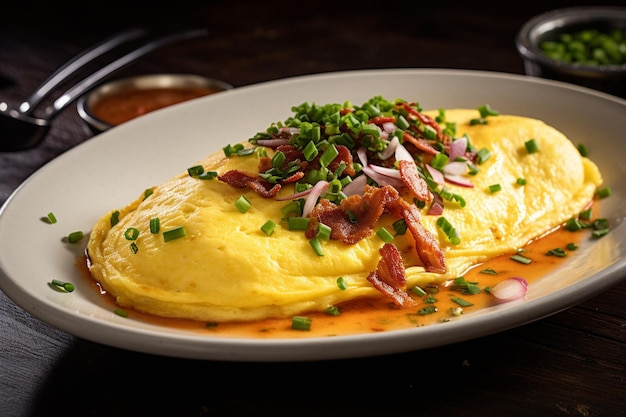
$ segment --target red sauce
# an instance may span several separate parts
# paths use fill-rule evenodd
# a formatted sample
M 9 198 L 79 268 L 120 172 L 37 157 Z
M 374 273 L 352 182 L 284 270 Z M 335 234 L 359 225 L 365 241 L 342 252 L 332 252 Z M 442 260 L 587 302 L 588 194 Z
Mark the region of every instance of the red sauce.
M 472 306 L 462 307 L 463 315 L 497 304 L 494 297 L 485 291 L 472 295 L 464 295 L 450 288 L 450 283 L 432 288 L 433 296 L 437 301 L 433 304 L 438 310 L 432 314 L 418 314 L 419 310 L 429 305 L 422 300 L 417 308 L 398 308 L 383 299 L 373 299 L 353 301 L 340 305 L 341 315 L 333 316 L 322 313 L 305 314 L 313 320 L 310 331 L 291 330 L 291 319 L 270 319 L 253 322 L 212 324 L 190 320 L 157 317 L 128 309 L 124 309 L 128 314 L 128 320 L 137 320 L 161 326 L 179 329 L 214 336 L 256 338 L 304 338 L 369 333 L 423 326 L 452 319 L 449 311 L 460 306 L 452 300 L 452 296 L 471 302 Z M 476 282 L 482 290 L 514 275 L 525 277 L 530 285 L 569 258 L 576 255 L 576 251 L 567 251 L 566 257 L 546 256 L 547 251 L 557 248 L 565 248 L 570 243 L 578 244 L 584 233 L 574 233 L 560 228 L 547 235 L 530 243 L 525 249 L 524 255 L 534 261 L 529 264 L 522 264 L 511 259 L 511 254 L 506 254 L 474 267 L 464 275 L 466 281 Z M 112 310 L 118 307 L 115 303 L 90 276 L 84 258 L 78 262 L 82 274 L 90 279 L 94 288 L 101 294 Z M 497 271 L 496 275 L 481 272 L 488 268 Z
M 174 87 L 170 88 L 160 88 L 129 90 L 119 92 L 104 97 L 92 106 L 91 113 L 97 118 L 112 125 L 117 125 L 155 110 L 196 98 L 216 93 L 222 90 L 206 88 L 194 87 Z

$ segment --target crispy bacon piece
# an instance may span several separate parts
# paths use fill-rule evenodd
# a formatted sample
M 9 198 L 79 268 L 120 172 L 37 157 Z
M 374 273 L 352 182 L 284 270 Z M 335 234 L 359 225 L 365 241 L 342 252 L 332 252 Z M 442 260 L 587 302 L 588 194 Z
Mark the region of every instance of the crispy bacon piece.
M 408 203 L 402 199 L 398 199 L 394 203 L 405 221 L 416 243 L 416 250 L 425 270 L 429 272 L 440 273 L 444 273 L 447 269 L 444 254 L 436 238 L 422 225 L 420 213 L 415 205 Z
M 321 199 L 309 216 L 310 220 L 305 234 L 308 239 L 312 238 L 318 233 L 318 224 L 323 223 L 331 228 L 331 239 L 337 239 L 347 244 L 353 244 L 370 235 L 375 225 L 383 213 L 387 212 L 396 214 L 404 219 L 414 239 L 417 254 L 427 272 L 442 273 L 446 271 L 445 257 L 437 239 L 421 224 L 420 214 L 416 206 L 405 201 L 393 186 L 386 186 L 381 188 L 366 186 L 363 195 L 352 195 L 337 205 L 325 199 Z
M 409 133 L 405 131 L 402 138 L 404 143 L 410 143 L 416 147 L 419 150 L 431 155 L 435 155 L 439 153 L 430 143 L 430 142 L 423 138 L 417 138 Z
M 441 128 L 437 122 L 431 117 L 425 114 L 421 113 L 414 108 L 408 103 L 402 103 L 402 105 L 409 115 L 411 117 L 418 120 L 422 123 L 431 127 L 437 132 L 437 137 L 443 140 L 443 136 Z
M 400 160 L 398 163 L 398 169 L 403 182 L 412 192 L 415 197 L 422 201 L 429 203 L 433 200 L 433 196 L 425 180 L 419 176 L 415 162 L 404 160 Z
M 250 188 L 263 197 L 268 198 L 275 197 L 281 188 L 281 184 L 272 184 L 256 176 L 253 176 L 245 172 L 238 170 L 230 170 L 219 176 L 218 179 L 236 188 Z
M 375 116 L 369 120 L 369 123 L 372 123 L 377 125 L 381 125 L 388 122 L 395 123 L 396 119 L 395 116 Z
M 417 304 L 417 301 L 410 297 L 406 291 L 406 280 L 405 271 L 401 255 L 398 249 L 392 243 L 387 243 L 380 248 L 381 258 L 378 263 L 376 271 L 372 271 L 368 276 L 367 279 L 378 291 L 391 298 L 396 305 L 403 307 Z
M 332 203 L 326 199 L 322 199 L 312 210 L 308 227 L 305 234 L 308 239 L 315 237 L 318 231 L 318 224 L 323 223 L 331 228 L 331 239 L 336 239 L 348 244 L 353 244 L 370 235 L 375 225 L 389 203 L 400 197 L 397 191 L 391 186 L 380 188 L 366 186 L 363 195 L 353 195 L 344 200 L 338 205 Z

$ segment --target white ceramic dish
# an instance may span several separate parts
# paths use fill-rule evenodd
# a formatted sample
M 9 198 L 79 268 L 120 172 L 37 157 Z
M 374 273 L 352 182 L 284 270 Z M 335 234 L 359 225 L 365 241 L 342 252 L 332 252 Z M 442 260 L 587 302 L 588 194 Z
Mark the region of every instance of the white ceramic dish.
M 111 346 L 149 353 L 186 358 L 243 361 L 284 361 L 334 359 L 394 353 L 440 346 L 498 332 L 539 319 L 574 305 L 606 290 L 626 277 L 626 209 L 624 205 L 626 166 L 623 162 L 623 121 L 626 114 L 626 101 L 581 87 L 529 77 L 485 72 L 417 69 L 341 72 L 294 78 L 241 88 L 160 110 L 105 132 L 48 163 L 19 187 L 0 210 L 0 288 L 18 305 L 39 319 L 79 337 Z M 88 231 L 98 218 L 109 209 L 121 207 L 135 198 L 144 189 L 162 182 L 183 171 L 192 163 L 228 144 L 244 140 L 290 114 L 291 106 L 307 101 L 320 104 L 350 100 L 359 104 L 375 95 L 416 100 L 426 109 L 447 108 L 474 108 L 486 103 L 501 112 L 540 118 L 562 130 L 576 143 L 585 142 L 614 194 L 602 203 L 603 216 L 609 219 L 612 231 L 601 239 L 583 244 L 577 256 L 530 287 L 527 300 L 485 309 L 465 316 L 460 320 L 400 331 L 328 338 L 266 340 L 211 337 L 121 318 L 97 296 L 77 271 L 74 264 L 84 247 L 64 244 L 62 238 L 74 230 Z M 71 281 L 78 287 L 70 294 L 54 292 L 47 284 L 52 279 Z M 59 222 L 51 226 L 40 219 L 52 210 Z

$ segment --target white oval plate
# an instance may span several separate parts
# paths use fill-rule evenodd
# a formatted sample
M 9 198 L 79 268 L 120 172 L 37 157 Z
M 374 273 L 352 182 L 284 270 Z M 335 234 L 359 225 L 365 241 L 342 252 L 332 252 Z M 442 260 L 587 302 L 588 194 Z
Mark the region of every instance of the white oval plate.
M 570 307 L 604 291 L 625 278 L 626 231 L 623 222 L 626 212 L 623 201 L 626 190 L 626 165 L 623 160 L 624 121 L 626 117 L 626 101 L 601 93 L 571 85 L 522 76 L 478 71 L 394 69 L 331 73 L 293 78 L 240 88 L 157 111 L 108 131 L 78 146 L 45 165 L 18 188 L 0 210 L 0 287 L 15 303 L 34 316 L 73 335 L 104 344 L 136 351 L 186 358 L 243 361 L 282 361 L 334 359 L 396 353 L 444 345 L 498 332 L 536 320 Z M 291 107 L 306 101 L 321 104 L 350 100 L 359 105 L 374 95 L 415 100 L 425 109 L 450 108 L 474 108 L 486 103 L 500 112 L 539 118 L 563 131 L 576 144 L 584 142 L 590 150 L 592 159 L 598 164 L 614 195 L 602 202 L 602 216 L 609 219 L 612 230 L 607 236 L 582 245 L 575 257 L 531 286 L 527 300 L 484 309 L 451 322 L 382 333 L 322 338 L 264 340 L 212 337 L 122 318 L 114 314 L 111 307 L 97 296 L 76 270 L 75 261 L 84 247 L 63 243 L 61 238 L 76 230 L 88 231 L 101 215 L 110 209 L 125 206 L 142 190 L 167 180 L 224 145 L 244 140 L 291 115 Z M 55 292 L 47 285 L 51 278 L 74 282 L 77 290 L 68 294 Z M 40 219 L 52 211 L 60 220 L 51 226 Z

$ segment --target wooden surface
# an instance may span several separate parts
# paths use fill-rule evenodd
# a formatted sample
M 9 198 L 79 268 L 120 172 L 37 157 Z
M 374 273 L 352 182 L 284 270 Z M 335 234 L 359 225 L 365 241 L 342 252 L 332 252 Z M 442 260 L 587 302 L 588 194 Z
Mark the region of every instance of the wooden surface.
M 626 281 L 610 290 L 579 305 L 539 321 L 487 337 L 418 352 L 361 359 L 298 363 L 237 363 L 175 359 L 112 348 L 76 338 L 28 315 L 0 292 L 0 416 L 50 416 L 346 416 L 622 416 L 626 415 Z M 166 48 L 121 71 L 116 76 L 156 72 L 193 72 L 221 79 L 237 87 L 280 78 L 329 71 L 376 68 L 460 68 L 523 74 L 523 64 L 513 45 L 516 32 L 525 20 L 540 12 L 576 2 L 545 1 L 532 7 L 523 2 L 468 2 L 464 5 L 404 3 L 332 2 L 324 0 L 304 3 L 237 1 L 173 2 L 162 6 L 154 2 L 25 3 L 19 6 L 4 5 L 0 14 L 0 99 L 15 105 L 28 96 L 54 70 L 85 47 L 131 25 L 167 30 L 187 25 L 210 28 L 209 37 Z M 0 154 L 0 204 L 40 166 L 90 137 L 73 105 L 57 118 L 49 135 L 37 149 Z

